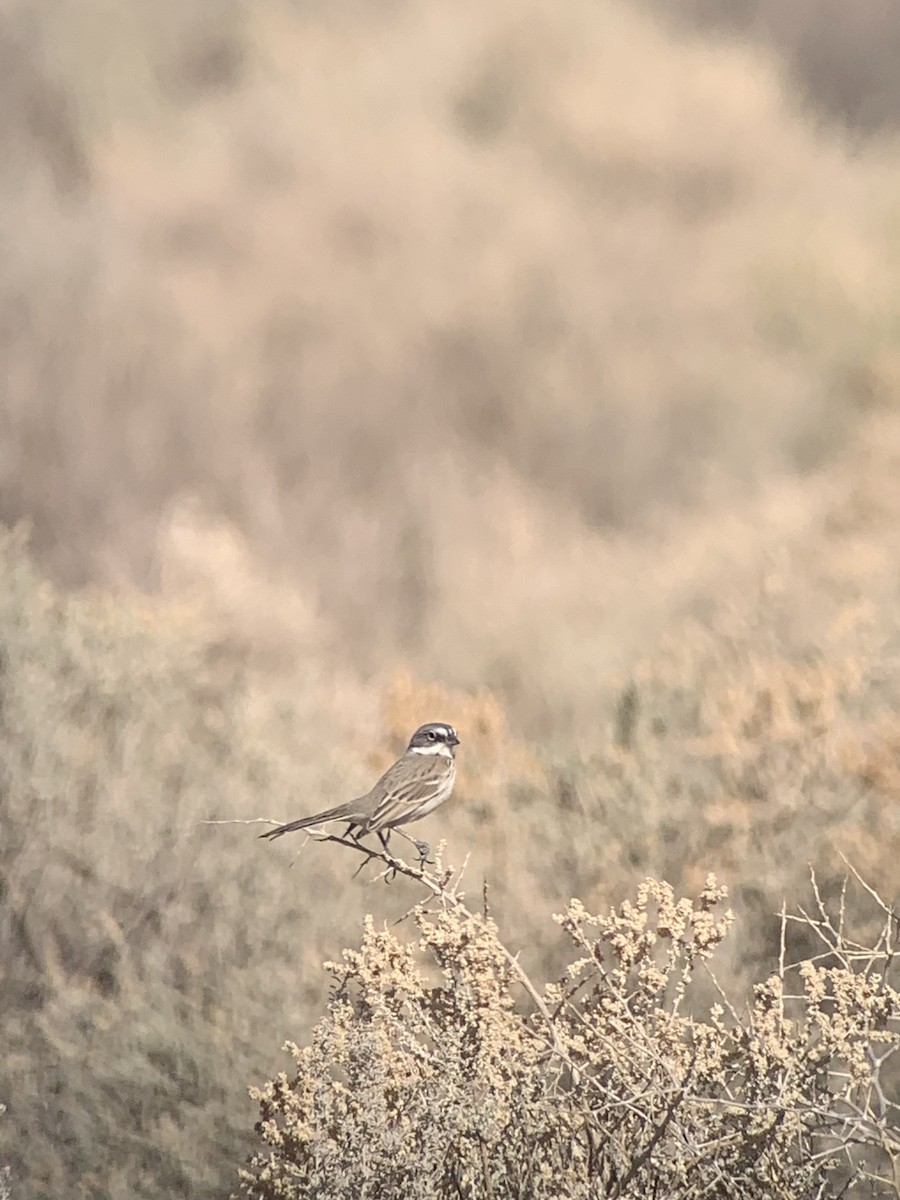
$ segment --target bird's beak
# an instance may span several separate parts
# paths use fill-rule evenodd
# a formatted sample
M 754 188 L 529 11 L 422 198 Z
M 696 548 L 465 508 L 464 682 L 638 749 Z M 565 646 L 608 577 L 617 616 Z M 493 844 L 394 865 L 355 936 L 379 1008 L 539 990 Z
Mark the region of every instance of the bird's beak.
M 459 738 L 454 732 L 448 740 L 453 747 L 457 746 L 460 742 Z

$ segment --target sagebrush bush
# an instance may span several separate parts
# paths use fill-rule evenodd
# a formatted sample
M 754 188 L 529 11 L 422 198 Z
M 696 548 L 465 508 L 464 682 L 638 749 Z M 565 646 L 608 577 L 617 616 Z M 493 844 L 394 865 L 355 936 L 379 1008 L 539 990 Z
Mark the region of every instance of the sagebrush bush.
M 869 947 L 856 942 L 843 925 L 843 899 L 835 919 L 815 892 L 819 908 L 799 920 L 821 940 L 821 952 L 790 963 L 783 953 L 777 969 L 759 984 L 743 1015 L 718 990 L 710 964 L 732 921 L 723 890 L 711 876 L 696 900 L 678 899 L 668 883 L 646 879 L 634 899 L 599 916 L 574 899 L 557 919 L 570 944 L 570 960 L 562 979 L 537 987 L 505 946 L 490 914 L 469 912 L 446 873 L 426 880 L 436 902 L 414 910 L 418 938 L 410 943 L 366 918 L 359 950 L 345 950 L 339 962 L 325 964 L 334 984 L 327 1012 L 305 1045 L 288 1044 L 295 1068 L 253 1092 L 261 1107 L 257 1132 L 264 1146 L 242 1173 L 242 1191 L 255 1198 L 482 1198 L 578 1200 L 599 1196 L 691 1200 L 712 1196 L 758 1200 L 839 1196 L 859 1187 L 864 1195 L 899 1195 L 890 1165 L 900 1150 L 887 1074 L 900 1040 L 900 997 L 893 953 L 896 918 L 880 901 L 881 930 Z

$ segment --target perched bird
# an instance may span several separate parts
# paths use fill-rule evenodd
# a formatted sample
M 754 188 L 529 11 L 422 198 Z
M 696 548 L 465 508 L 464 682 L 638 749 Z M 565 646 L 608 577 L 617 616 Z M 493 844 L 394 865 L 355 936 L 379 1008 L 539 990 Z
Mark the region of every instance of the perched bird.
M 408 836 L 399 827 L 425 817 L 450 797 L 455 783 L 455 748 L 460 743 L 456 730 L 445 722 L 423 724 L 413 735 L 403 756 L 394 763 L 365 795 L 322 812 L 290 822 L 260 835 L 264 838 L 273 839 L 293 831 L 310 827 L 329 821 L 348 821 L 347 834 L 355 839 L 370 833 L 377 834 L 386 850 L 390 832 L 395 829 L 415 844 L 423 860 L 427 856 L 429 845 Z

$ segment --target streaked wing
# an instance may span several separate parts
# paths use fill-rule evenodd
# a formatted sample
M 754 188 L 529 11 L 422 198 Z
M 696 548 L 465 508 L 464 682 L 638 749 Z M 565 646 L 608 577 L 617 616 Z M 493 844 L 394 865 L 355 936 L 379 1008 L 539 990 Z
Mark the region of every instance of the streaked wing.
M 375 804 L 371 816 L 366 824 L 367 831 L 375 831 L 407 823 L 426 815 L 450 796 L 455 777 L 455 765 L 451 759 L 435 755 L 407 755 L 392 766 L 370 793 Z

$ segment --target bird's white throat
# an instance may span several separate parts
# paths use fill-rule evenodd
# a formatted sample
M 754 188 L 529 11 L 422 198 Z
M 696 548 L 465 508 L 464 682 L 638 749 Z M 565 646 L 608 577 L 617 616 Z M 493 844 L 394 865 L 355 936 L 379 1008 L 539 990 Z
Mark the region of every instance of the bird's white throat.
M 450 759 L 454 758 L 452 752 L 449 746 L 444 743 L 435 743 L 437 744 L 420 747 L 411 747 L 407 753 L 427 756 L 441 756 Z

